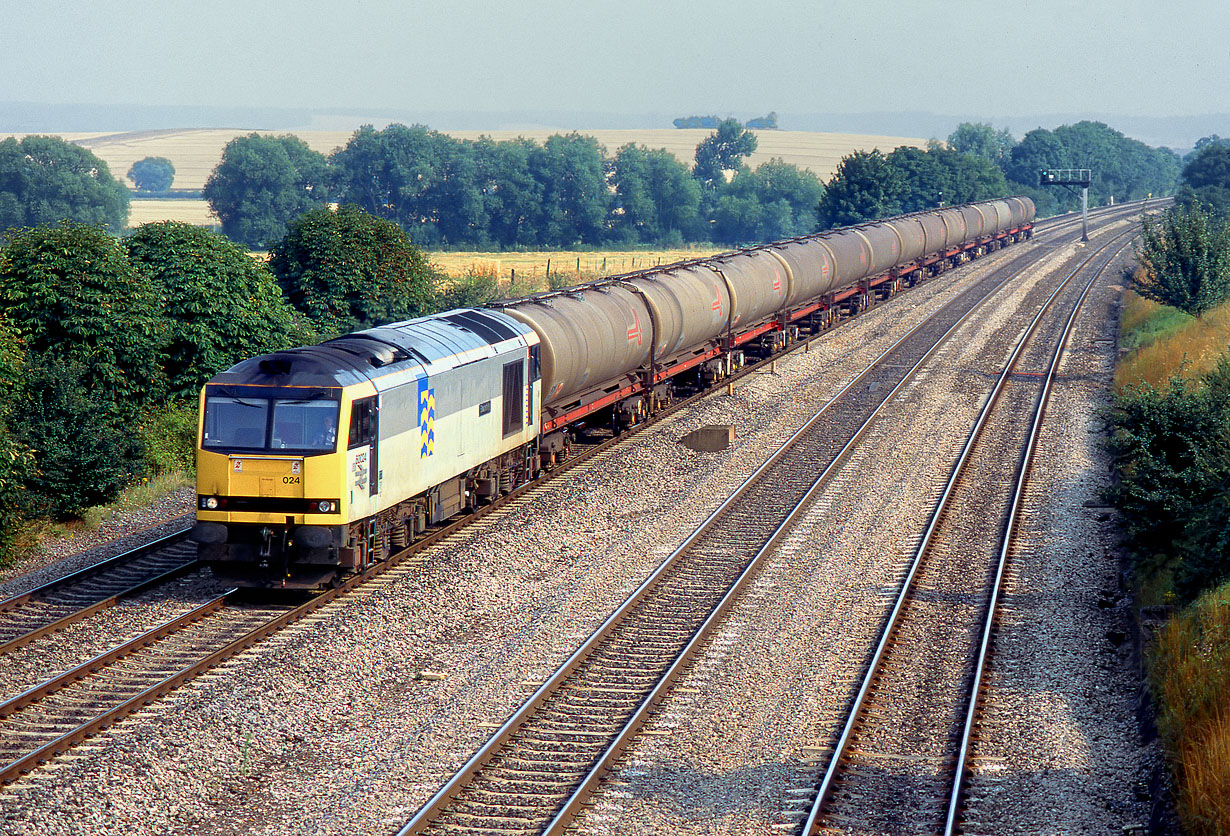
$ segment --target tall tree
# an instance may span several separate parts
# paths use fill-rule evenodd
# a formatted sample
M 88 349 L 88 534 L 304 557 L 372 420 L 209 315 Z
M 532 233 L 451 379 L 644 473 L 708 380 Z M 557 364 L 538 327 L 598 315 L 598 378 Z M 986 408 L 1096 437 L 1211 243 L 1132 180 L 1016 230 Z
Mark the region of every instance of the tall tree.
M 222 235 L 177 221 L 143 224 L 125 242 L 131 263 L 153 286 L 161 300 L 168 332 L 162 360 L 172 398 L 192 398 L 208 378 L 245 358 L 287 347 L 293 327 L 292 311 L 267 267 Z
M 102 225 L 115 233 L 121 231 L 126 224 L 129 210 L 128 190 L 112 176 L 107 164 L 86 149 L 53 136 L 28 136 L 20 140 L 11 137 L 0 142 L 0 236 L 8 228 L 54 223 L 66 219 L 88 224 Z
M 901 202 L 906 193 L 906 184 L 903 175 L 877 148 L 869 152 L 856 151 L 842 159 L 836 172 L 827 185 L 817 211 L 818 218 L 817 230 L 823 230 L 899 214 L 901 210 Z
M 1003 160 L 1009 153 L 1016 143 L 1007 128 L 996 131 L 990 124 L 963 122 L 948 137 L 948 146 L 951 150 L 970 154 L 997 163 Z
M 494 245 L 504 248 L 536 246 L 540 235 L 544 210 L 542 199 L 542 187 L 534 177 L 530 165 L 530 159 L 536 144 L 523 138 L 500 142 L 483 137 L 474 144 L 479 189 L 484 204 L 487 221 L 487 236 Z
M 161 303 L 150 279 L 137 271 L 129 261 L 123 245 L 100 228 L 66 221 L 54 226 L 42 226 L 16 231 L 0 254 L 0 310 L 31 353 L 81 362 L 92 388 L 121 416 L 133 416 L 145 405 L 156 401 L 165 391 L 165 377 L 157 362 L 165 338 Z
M 1197 206 L 1188 208 L 1178 207 L 1168 209 L 1157 223 L 1147 216 L 1142 220 L 1142 235 L 1138 256 L 1144 269 L 1143 279 L 1134 282 L 1134 289 L 1142 296 L 1198 316 L 1230 297 L 1230 228 Z
M 293 222 L 285 238 L 271 251 L 270 266 L 291 304 L 305 315 L 321 333 L 330 334 L 380 325 L 430 313 L 435 295 L 436 276 L 429 263 L 401 228 L 389 220 L 378 218 L 350 203 L 336 210 L 314 210 Z
M 436 214 L 432 206 L 432 193 L 436 187 L 443 148 L 453 140 L 421 125 L 409 126 L 393 124 L 378 132 L 370 125 L 362 126 L 343 147 L 333 152 L 329 157 L 331 180 L 336 197 L 340 203 L 353 203 L 373 215 L 397 222 L 417 243 L 427 245 L 437 236 L 433 223 Z
M 542 192 L 544 212 L 540 243 L 547 246 L 570 247 L 580 244 L 596 244 L 604 240 L 611 197 L 606 178 L 603 151 L 596 139 L 573 132 L 567 135 L 553 135 L 541 146 L 532 151 L 529 162 L 530 169 Z
M 127 174 L 139 191 L 155 193 L 162 193 L 170 189 L 174 179 L 175 170 L 172 162 L 164 157 L 149 156 L 134 162 Z
M 1230 218 L 1230 145 L 1220 141 L 1207 142 L 1189 157 L 1182 171 L 1182 187 L 1176 196 L 1177 203 L 1184 206 L 1201 205 L 1225 220 Z
M 293 135 L 267 136 L 253 133 L 231 140 L 225 147 L 221 161 L 206 181 L 203 193 L 211 208 L 221 221 L 222 230 L 228 237 L 251 248 L 264 249 L 281 239 L 290 221 L 307 211 L 324 206 L 326 201 L 325 158 Z
M 757 149 L 757 139 L 754 133 L 744 128 L 736 119 L 731 118 L 722 121 L 715 132 L 700 142 L 696 148 L 693 175 L 707 187 L 714 188 L 721 182 L 725 182 L 725 172 L 736 172 L 744 166 L 743 159 L 752 154 Z
M 732 244 L 756 244 L 811 233 L 816 226 L 818 205 L 824 192 L 824 187 L 813 173 L 783 162 L 780 158 L 774 158 L 754 169 L 740 171 L 728 185 L 720 188 L 715 206 L 712 236 L 715 241 Z
M 612 164 L 612 180 L 616 195 L 615 234 L 628 243 L 679 243 L 700 237 L 704 229 L 699 214 L 701 195 L 700 187 L 685 166 L 664 149 L 649 149 L 629 143 L 618 150 Z

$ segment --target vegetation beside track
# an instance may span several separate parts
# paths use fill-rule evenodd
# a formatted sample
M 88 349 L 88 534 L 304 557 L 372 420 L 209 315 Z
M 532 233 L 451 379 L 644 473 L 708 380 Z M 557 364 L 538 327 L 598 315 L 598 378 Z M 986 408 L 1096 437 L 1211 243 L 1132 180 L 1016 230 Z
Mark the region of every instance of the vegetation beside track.
M 1129 292 L 1125 296 L 1120 323 L 1120 347 L 1128 349 L 1117 368 L 1111 444 L 1119 480 L 1109 494 L 1121 512 L 1140 605 L 1175 608 L 1146 651 L 1151 685 L 1158 707 L 1158 724 L 1174 773 L 1177 811 L 1185 834 L 1230 834 L 1230 352 L 1230 301 L 1223 301 L 1195 316 Z M 1139 272 L 1129 282 L 1140 289 Z

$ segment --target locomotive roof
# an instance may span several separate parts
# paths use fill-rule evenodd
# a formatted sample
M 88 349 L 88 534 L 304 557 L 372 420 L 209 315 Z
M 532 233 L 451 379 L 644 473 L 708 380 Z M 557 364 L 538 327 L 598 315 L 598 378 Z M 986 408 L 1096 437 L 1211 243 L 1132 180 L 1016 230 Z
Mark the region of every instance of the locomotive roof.
M 413 377 L 424 372 L 431 373 L 495 355 L 497 345 L 514 339 L 524 346 L 533 330 L 512 317 L 495 310 L 460 309 L 347 334 L 319 345 L 289 349 L 245 360 L 209 380 L 214 384 L 242 384 L 266 386 L 347 386 L 369 380 L 376 381 L 394 374 Z

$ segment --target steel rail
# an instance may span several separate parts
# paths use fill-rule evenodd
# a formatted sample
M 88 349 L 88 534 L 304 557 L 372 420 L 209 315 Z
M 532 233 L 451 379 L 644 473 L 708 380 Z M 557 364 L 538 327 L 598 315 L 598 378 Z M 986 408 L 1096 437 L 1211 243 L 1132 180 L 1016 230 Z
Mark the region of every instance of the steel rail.
M 196 569 L 201 565 L 194 557 L 168 569 L 146 578 L 82 608 L 0 643 L 0 656 L 24 646 L 37 639 L 59 631 L 96 613 L 114 606 L 121 600 L 143 592 Z M 183 528 L 150 543 L 55 580 L 0 602 L 0 613 L 13 612 L 51 593 L 61 591 L 76 584 L 84 584 L 101 577 L 108 571 L 135 561 L 180 542 L 185 539 L 190 528 Z
M 971 687 L 968 708 L 961 737 L 943 836 L 953 836 L 956 830 L 967 759 L 978 708 L 978 698 L 987 661 L 990 654 L 994 625 L 1003 579 L 1027 481 L 1054 381 L 1077 317 L 1095 282 L 1132 241 L 1121 246 L 1105 260 L 1088 281 L 1074 305 L 1055 348 L 1041 390 L 1013 490 L 1006 530 L 1001 543 L 991 595 L 989 600 Z
M 7 783 L 45 760 L 68 749 L 142 706 L 173 690 L 201 673 L 377 576 L 391 570 L 413 556 L 499 509 L 528 491 L 601 453 L 627 437 L 735 381 L 794 351 L 807 348 L 817 335 L 813 334 L 777 353 L 747 366 L 713 386 L 696 393 L 661 411 L 651 419 L 562 463 L 550 472 L 520 486 L 505 496 L 421 538 L 402 551 L 303 604 L 228 643 L 201 660 L 173 675 L 8 766 L 0 774 L 0 784 Z M 217 610 L 221 605 L 218 599 L 93 659 L 0 705 L 0 712 L 11 712 L 61 688 L 73 680 L 82 678 L 115 660 L 158 640 Z M 119 564 L 140 552 L 149 552 L 187 534 L 187 527 L 159 540 L 50 582 L 38 588 L 0 602 L 0 611 L 21 605 L 39 593 L 75 582 Z M 166 578 L 161 576 L 122 593 L 130 594 Z M 846 391 L 868 374 L 866 370 L 842 390 Z M 773 536 L 774 542 L 786 528 L 784 523 Z M 746 570 L 737 583 L 741 584 L 751 573 Z M 848 443 L 838 455 L 838 460 L 849 449 Z M 1059 227 L 1067 224 L 1062 220 L 1053 225 Z M 981 305 L 981 300 L 962 319 Z M 791 513 L 792 518 L 807 500 Z M 820 480 L 807 493 L 812 495 Z M 85 617 L 86 613 L 77 615 L 73 620 Z M 716 620 L 712 614 L 706 623 Z M 734 599 L 728 595 L 723 601 Z
M 396 836 L 412 836 L 423 832 L 475 776 L 564 683 L 631 612 L 647 598 L 664 574 L 676 565 L 698 539 L 705 535 L 805 434 L 817 424 L 842 397 L 853 390 L 901 346 L 950 306 L 945 305 L 888 347 L 828 401 L 747 477 L 640 585 L 502 725 L 488 740 L 415 814 L 398 832 Z M 550 834 L 561 832 L 579 811 L 611 763 L 618 757 L 709 634 L 710 630 L 734 602 L 763 559 L 770 552 L 876 418 L 924 364 L 968 318 L 985 305 L 998 289 L 1008 282 L 1006 277 L 966 311 L 923 353 L 857 429 L 761 547 L 633 713 L 542 832 Z M 1005 268 L 1016 268 L 1015 261 Z
M 968 460 L 997 400 L 1013 373 L 1018 359 L 1055 299 L 1075 275 L 1118 239 L 1136 232 L 1129 230 L 1118 235 L 1091 254 L 1069 272 L 1047 299 L 1017 342 L 992 390 L 988 395 L 967 438 L 930 517 L 884 626 L 838 740 L 832 752 L 816 798 L 803 829 L 804 834 L 814 834 L 823 807 L 831 792 L 843 758 L 859 721 L 866 699 L 872 688 L 882 660 L 894 635 L 902 613 L 908 601 L 914 578 L 918 573 L 936 530 Z
M 167 534 L 156 540 L 55 579 L 22 593 L 0 600 L 0 612 L 5 612 L 28 602 L 37 596 L 76 583 L 102 571 L 111 569 L 163 547 L 170 545 L 187 536 L 192 526 L 188 525 Z

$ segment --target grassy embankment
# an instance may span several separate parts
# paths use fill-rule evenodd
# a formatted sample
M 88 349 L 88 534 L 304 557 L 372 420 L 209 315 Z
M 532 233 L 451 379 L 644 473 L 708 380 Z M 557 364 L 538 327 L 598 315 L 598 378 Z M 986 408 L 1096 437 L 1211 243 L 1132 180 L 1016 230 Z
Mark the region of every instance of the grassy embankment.
M 1176 612 L 1159 632 L 1149 654 L 1150 681 L 1158 704 L 1158 724 L 1170 758 L 1176 785 L 1176 801 L 1184 832 L 1191 834 L 1230 834 L 1230 582 L 1203 593 L 1197 600 Z M 1115 383 L 1122 392 L 1143 383 L 1160 389 L 1169 385 L 1174 374 L 1192 382 L 1213 369 L 1230 344 L 1230 304 L 1225 304 L 1198 319 L 1127 293 L 1121 319 L 1121 346 L 1132 349 L 1119 365 Z M 1160 565 L 1136 578 L 1142 605 L 1165 603 L 1173 599 L 1173 565 Z

